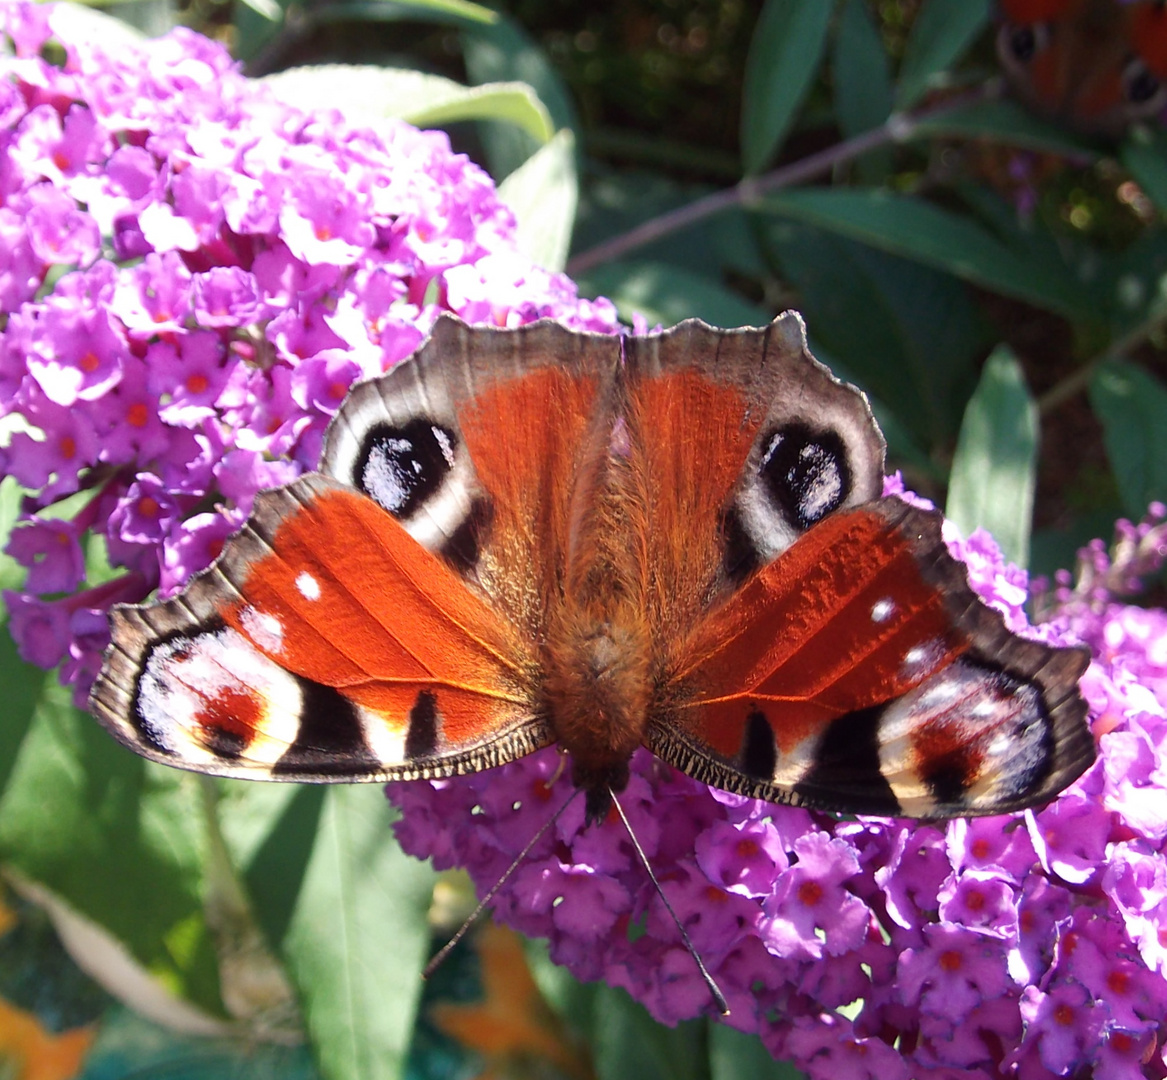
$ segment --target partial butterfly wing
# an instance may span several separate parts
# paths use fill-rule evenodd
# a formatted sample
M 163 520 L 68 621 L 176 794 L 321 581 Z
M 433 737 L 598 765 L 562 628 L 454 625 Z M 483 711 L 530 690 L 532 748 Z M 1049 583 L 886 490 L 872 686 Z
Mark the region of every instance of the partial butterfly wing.
M 1161 0 L 1000 0 L 1003 19 L 996 48 L 1004 70 L 1021 97 L 1039 112 L 1051 115 L 1083 131 L 1116 134 L 1134 120 L 1154 117 L 1167 105 L 1167 13 Z
M 686 627 L 683 633 L 662 635 L 659 684 L 647 741 L 655 753 L 701 781 L 757 797 L 842 812 L 943 816 L 1004 812 L 1048 799 L 1093 761 L 1093 746 L 1076 683 L 1087 662 L 1084 651 L 1050 648 L 1018 637 L 970 591 L 963 567 L 948 555 L 940 535 L 940 516 L 879 496 L 883 447 L 862 396 L 835 380 L 806 354 L 798 318 L 787 317 L 766 330 L 720 335 L 721 353 L 700 346 L 700 330 L 655 339 L 632 380 L 633 422 L 652 468 L 669 469 L 668 458 L 682 448 L 681 472 L 715 439 L 718 460 L 735 462 L 736 477 L 678 508 L 666 483 L 649 532 L 664 547 L 706 551 L 686 592 L 703 611 L 672 614 L 679 582 L 664 583 L 659 621 Z M 728 408 L 736 394 L 735 420 L 713 428 L 687 388 L 694 378 Z M 685 521 L 700 541 L 679 539 Z M 708 497 L 718 489 L 731 493 L 719 502 Z
M 548 320 L 513 330 L 473 327 L 445 315 L 437 323 L 426 346 L 387 376 L 355 387 L 326 436 L 321 470 L 365 494 L 394 517 L 415 540 L 438 555 L 466 584 L 532 643 L 543 640 L 548 615 L 561 589 L 589 461 L 606 451 L 612 422 L 611 386 L 622 361 L 621 338 L 570 331 Z
M 112 617 L 112 643 L 90 701 L 96 715 L 118 739 L 150 759 L 214 774 L 246 778 L 341 781 L 445 776 L 511 760 L 546 743 L 549 737 L 535 710 L 526 642 L 435 555 L 416 543 L 390 515 L 362 495 L 320 475 L 310 474 L 281 489 L 261 493 L 247 526 L 227 543 L 220 558 L 176 596 L 160 603 L 116 608 Z
M 581 369 L 619 362 L 619 342 L 574 334 L 545 323 L 519 335 L 472 331 L 455 319 L 440 320 L 427 347 L 414 359 L 353 390 L 326 435 L 322 472 L 258 497 L 253 517 L 211 568 L 166 602 L 115 609 L 110 650 L 90 700 L 95 714 L 121 741 L 155 760 L 222 775 L 322 781 L 442 776 L 488 767 L 526 754 L 551 740 L 537 683 L 536 641 L 546 566 L 561 545 L 577 442 L 592 415 L 597 378 Z

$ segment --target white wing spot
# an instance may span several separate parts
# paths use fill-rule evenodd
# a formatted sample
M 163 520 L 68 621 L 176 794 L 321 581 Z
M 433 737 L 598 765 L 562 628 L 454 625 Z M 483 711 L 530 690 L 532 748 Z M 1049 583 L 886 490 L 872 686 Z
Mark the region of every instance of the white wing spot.
M 275 616 L 248 606 L 240 612 L 240 622 L 245 632 L 258 647 L 268 653 L 279 653 L 282 649 L 284 632 L 280 620 Z
M 890 598 L 884 598 L 879 600 L 872 606 L 871 617 L 873 622 L 878 623 L 882 623 L 886 621 L 894 614 L 896 607 L 894 600 Z
M 311 601 L 319 600 L 321 596 L 321 588 L 320 584 L 311 574 L 306 571 L 302 571 L 296 576 L 295 583 L 297 589 L 304 598 Z
M 448 435 L 440 426 L 431 426 L 431 430 L 448 467 L 453 468 L 455 464 L 454 448 Z

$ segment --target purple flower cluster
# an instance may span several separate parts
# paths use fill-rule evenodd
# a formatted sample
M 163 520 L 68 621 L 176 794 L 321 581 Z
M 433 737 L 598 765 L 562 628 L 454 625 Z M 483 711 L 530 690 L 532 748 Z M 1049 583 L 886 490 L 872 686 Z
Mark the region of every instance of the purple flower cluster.
M 181 29 L 159 41 L 109 52 L 85 42 L 53 8 L 20 3 L 0 5 L 0 26 L 16 54 L 0 57 L 0 420 L 0 476 L 12 476 L 29 494 L 7 552 L 29 571 L 23 592 L 7 594 L 11 628 L 27 661 L 60 670 L 83 704 L 107 641 L 106 612 L 112 603 L 173 591 L 214 558 L 224 539 L 245 521 L 257 490 L 287 482 L 317 463 L 323 430 L 354 380 L 380 373 L 415 349 L 442 309 L 472 321 L 514 326 L 548 315 L 577 328 L 611 332 L 618 324 L 611 304 L 581 300 L 567 277 L 546 273 L 517 252 L 514 220 L 485 173 L 450 149 L 446 135 L 388 121 L 374 129 L 349 127 L 339 114 L 288 109 L 263 87 L 242 77 L 220 45 Z M 96 583 L 85 575 L 95 536 L 113 569 Z M 44 59 L 54 38 L 67 57 L 60 67 Z
M 1028 630 L 1021 606 L 1029 596 L 1025 574 L 1005 564 L 988 534 L 947 538 L 952 552 L 968 564 L 973 587 L 1018 630 L 1057 644 L 1085 640 L 1095 657 L 1082 683 L 1100 740 L 1099 762 L 1049 806 L 1021 814 L 930 824 L 871 818 L 847 820 L 738 797 L 698 784 L 641 750 L 622 803 L 667 895 L 732 1008 L 728 1023 L 759 1035 L 775 1057 L 791 1060 L 816 1080 L 1015 1076 L 1025 1080 L 1081 1074 L 1112 1080 L 1167 1076 L 1163 1047 L 1167 999 L 1167 613 L 1112 602 L 1105 589 L 1154 569 L 1167 551 L 1161 508 L 1143 526 L 1122 525 L 1113 558 L 1100 543 L 1089 550 L 1079 592 L 1062 580 L 1052 619 Z M 496 916 L 526 933 L 549 938 L 552 957 L 586 980 L 602 979 L 625 988 L 667 1024 L 713 1009 L 709 994 L 638 861 L 618 817 L 586 830 L 577 800 L 498 895 Z M 442 867 L 465 866 L 480 889 L 490 886 L 572 788 L 553 748 L 495 771 L 443 782 L 391 785 L 390 799 L 405 812 L 396 827 L 403 848 Z

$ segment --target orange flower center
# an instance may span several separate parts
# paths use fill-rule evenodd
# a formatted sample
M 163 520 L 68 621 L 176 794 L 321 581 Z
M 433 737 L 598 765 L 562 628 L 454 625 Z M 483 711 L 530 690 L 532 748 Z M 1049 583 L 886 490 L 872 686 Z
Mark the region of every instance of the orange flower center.
M 812 881 L 804 881 L 799 885 L 797 894 L 799 899 L 804 905 L 809 907 L 817 905 L 821 900 L 823 896 L 823 888 L 818 882 Z

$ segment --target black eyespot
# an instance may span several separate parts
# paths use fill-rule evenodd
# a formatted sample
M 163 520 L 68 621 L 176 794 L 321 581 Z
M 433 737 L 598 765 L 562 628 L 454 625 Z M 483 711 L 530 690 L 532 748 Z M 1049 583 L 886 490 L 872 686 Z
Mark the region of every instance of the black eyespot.
M 1039 41 L 1038 32 L 1041 28 L 1035 25 L 1009 27 L 1005 38 L 1005 43 L 1010 54 L 1020 63 L 1027 64 L 1032 60 L 1039 50 Z
M 1163 88 L 1163 82 L 1156 76 L 1139 60 L 1133 59 L 1127 65 L 1123 73 L 1123 89 L 1126 100 L 1132 104 L 1142 105 L 1152 101 L 1159 95 Z
M 438 491 L 454 464 L 457 441 L 453 432 L 425 418 L 415 418 L 402 426 L 378 425 L 368 433 L 353 470 L 353 483 L 397 518 L 405 520 Z
M 769 497 L 787 521 L 805 530 L 842 505 L 852 489 L 852 476 L 842 438 L 834 431 L 814 432 L 805 424 L 791 423 L 769 434 L 759 473 Z

